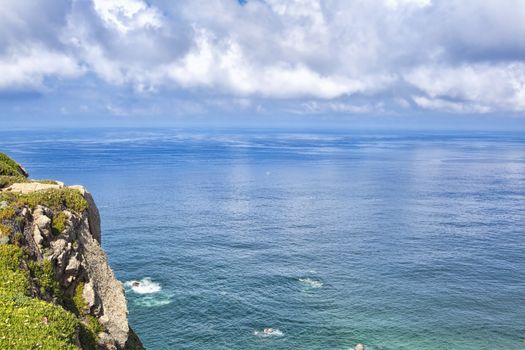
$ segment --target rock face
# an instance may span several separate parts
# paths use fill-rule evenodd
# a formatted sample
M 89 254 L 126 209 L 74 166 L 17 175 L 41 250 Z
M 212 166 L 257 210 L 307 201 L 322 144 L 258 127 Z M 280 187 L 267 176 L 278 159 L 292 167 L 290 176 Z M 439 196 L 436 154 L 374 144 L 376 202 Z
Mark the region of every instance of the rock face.
M 86 350 L 143 350 L 142 342 L 129 326 L 127 304 L 122 284 L 118 281 L 109 265 L 107 257 L 100 244 L 102 239 L 99 212 L 91 194 L 82 186 L 66 186 L 61 182 L 50 180 L 31 180 L 22 166 L 5 154 L 0 152 L 0 314 L 2 318 L 0 325 L 0 349 L 34 349 L 76 348 Z M 27 322 L 35 322 L 20 305 L 27 303 L 45 313 L 36 320 L 36 326 L 29 327 Z M 59 327 L 60 331 L 54 332 L 42 326 Z M 63 315 L 60 320 L 52 319 L 55 314 Z M 16 322 L 18 329 L 8 322 Z
M 84 285 L 83 295 L 89 296 L 89 300 L 85 300 L 88 305 L 93 304 L 89 310 L 96 314 L 100 314 L 99 320 L 104 326 L 115 341 L 120 347 L 124 346 L 127 340 L 129 331 L 128 322 L 127 318 L 128 314 L 127 305 L 122 284 L 116 278 L 108 263 L 106 255 L 95 238 L 91 234 L 89 223 L 89 217 L 84 217 L 81 221 L 77 234 L 79 245 L 79 255 L 82 261 L 82 267 L 86 274 L 88 283 Z M 102 312 L 97 311 L 100 305 Z
M 34 208 L 27 206 L 18 210 L 18 223 L 22 223 L 25 248 L 36 261 L 48 260 L 52 266 L 54 274 L 64 294 L 81 305 L 76 307 L 80 317 L 86 321 L 93 317 L 97 319 L 103 330 L 97 334 L 98 349 L 143 349 L 139 339 L 129 327 L 127 304 L 122 284 L 118 281 L 109 265 L 107 257 L 100 245 L 101 238 L 100 219 L 99 213 L 91 194 L 81 186 L 72 186 L 71 189 L 78 190 L 87 203 L 87 209 L 79 213 L 64 207 L 61 211 L 37 204 Z M 26 194 L 36 191 L 65 188 L 62 183 L 57 185 L 28 183 L 15 183 L 2 191 L 5 192 Z M 41 299 L 50 299 L 42 294 Z
M 78 185 L 70 186 L 68 187 L 79 191 L 83 195 L 86 200 L 88 204 L 88 219 L 89 229 L 94 239 L 98 241 L 99 245 L 101 242 L 101 225 L 99 212 L 97 207 L 91 194 L 82 186 Z

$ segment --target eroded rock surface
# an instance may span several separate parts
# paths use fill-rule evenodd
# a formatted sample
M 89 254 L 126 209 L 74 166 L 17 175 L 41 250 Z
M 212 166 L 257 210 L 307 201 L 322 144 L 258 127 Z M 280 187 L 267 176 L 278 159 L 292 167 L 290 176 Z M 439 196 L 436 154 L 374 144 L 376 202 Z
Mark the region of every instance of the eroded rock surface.
M 78 311 L 84 319 L 95 317 L 104 329 L 97 336 L 98 348 L 103 349 L 142 349 L 139 338 L 129 329 L 127 302 L 122 284 L 118 281 L 109 265 L 107 257 L 100 245 L 101 235 L 99 212 L 90 193 L 83 186 L 71 186 L 78 190 L 87 201 L 87 209 L 80 213 L 65 209 L 58 211 L 39 205 L 32 209 L 27 206 L 17 212 L 22 223 L 26 247 L 36 261 L 50 260 L 55 276 L 65 295 L 72 299 L 76 296 L 82 298 L 83 307 Z M 63 188 L 63 184 L 16 183 L 3 190 L 26 194 L 35 191 Z M 133 334 L 133 346 L 127 345 L 129 334 Z M 57 224 L 60 214 L 61 222 Z M 49 298 L 42 296 L 44 300 Z

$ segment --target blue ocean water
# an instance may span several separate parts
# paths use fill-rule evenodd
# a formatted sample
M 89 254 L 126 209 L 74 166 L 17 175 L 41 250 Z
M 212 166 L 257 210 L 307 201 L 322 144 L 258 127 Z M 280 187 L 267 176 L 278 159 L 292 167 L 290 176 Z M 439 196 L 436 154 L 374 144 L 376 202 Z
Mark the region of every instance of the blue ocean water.
M 32 177 L 60 179 L 69 184 L 85 184 L 94 195 L 102 215 L 103 243 L 118 278 L 127 284 L 131 324 L 149 349 L 347 349 L 362 341 L 371 350 L 525 349 L 525 135 L 508 133 L 332 132 L 257 130 L 158 130 L 102 129 L 98 130 L 32 131 L 0 131 L 0 148 L 25 165 Z M 133 289 L 129 286 L 131 280 L 142 280 L 142 287 Z M 274 328 L 272 335 L 265 336 L 263 328 Z

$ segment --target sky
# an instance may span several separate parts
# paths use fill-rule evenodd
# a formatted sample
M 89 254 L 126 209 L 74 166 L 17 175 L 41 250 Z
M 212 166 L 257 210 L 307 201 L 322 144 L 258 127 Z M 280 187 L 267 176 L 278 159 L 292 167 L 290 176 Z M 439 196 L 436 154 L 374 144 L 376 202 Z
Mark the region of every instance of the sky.
M 366 127 L 525 129 L 525 0 L 148 0 L 0 0 L 0 124 L 5 127 L 74 126 L 249 125 L 265 126 Z

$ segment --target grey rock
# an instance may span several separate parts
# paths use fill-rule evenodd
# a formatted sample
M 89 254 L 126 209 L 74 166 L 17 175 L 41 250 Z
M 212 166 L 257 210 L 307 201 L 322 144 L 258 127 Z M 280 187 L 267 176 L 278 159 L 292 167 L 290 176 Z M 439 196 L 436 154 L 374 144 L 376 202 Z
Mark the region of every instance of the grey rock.
M 71 256 L 65 269 L 65 273 L 69 275 L 74 275 L 75 277 L 78 273 L 79 269 L 81 265 L 80 262 L 77 257 L 76 254 L 72 256 Z
M 105 332 L 102 332 L 98 334 L 98 344 L 103 348 L 109 350 L 117 350 L 115 339 L 109 334 Z
M 58 239 L 50 243 L 50 247 L 52 248 L 53 252 L 53 256 L 56 257 L 60 256 L 66 249 L 67 245 L 67 241 L 65 239 L 61 238 Z
M 84 300 L 88 306 L 90 310 L 96 305 L 96 297 L 95 292 L 91 283 L 86 283 L 83 289 L 82 296 Z
M 88 214 L 89 228 L 92 235 L 100 244 L 101 242 L 100 215 L 97 207 L 92 196 L 83 186 L 77 185 L 73 185 L 68 188 L 77 189 L 82 194 L 88 203 Z
M 123 349 L 128 338 L 129 328 L 127 316 L 128 312 L 127 305 L 122 284 L 117 280 L 109 265 L 106 254 L 91 233 L 89 225 L 88 218 L 85 216 L 81 226 L 77 229 L 78 239 L 83 257 L 82 264 L 92 285 L 96 295 L 99 299 L 102 307 L 102 315 L 99 320 L 108 332 L 115 340 L 116 345 Z
M 38 228 L 42 237 L 47 238 L 51 237 L 51 219 L 47 216 L 48 212 L 47 208 L 41 206 L 37 206 L 33 213 L 33 226 Z
M 35 242 L 38 246 L 42 246 L 44 239 L 42 234 L 38 226 L 34 226 L 33 229 L 33 238 Z

